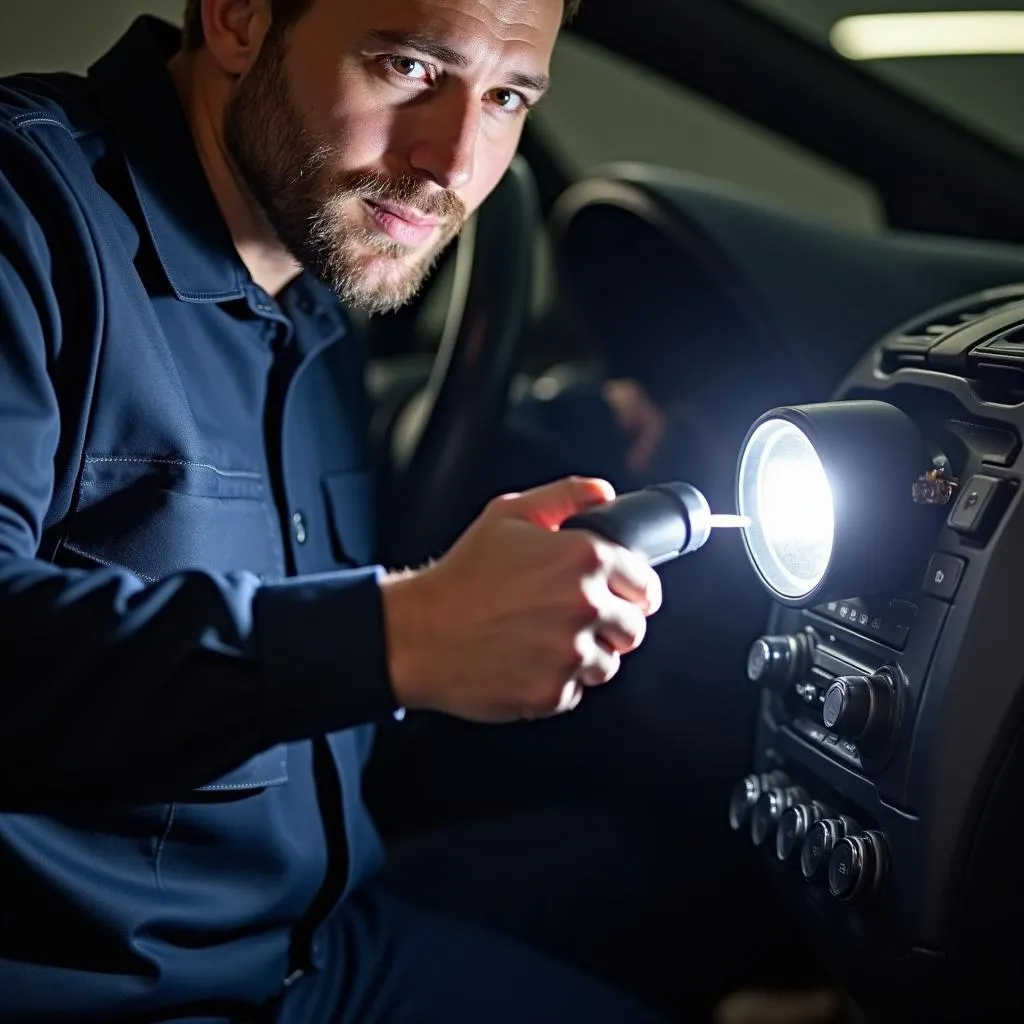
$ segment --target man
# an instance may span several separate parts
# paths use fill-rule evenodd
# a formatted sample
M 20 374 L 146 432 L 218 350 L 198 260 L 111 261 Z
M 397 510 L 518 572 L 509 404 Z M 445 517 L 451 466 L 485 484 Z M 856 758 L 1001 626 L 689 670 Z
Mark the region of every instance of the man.
M 370 880 L 381 861 L 381 845 L 361 799 L 360 778 L 376 725 L 411 707 L 488 723 L 564 713 L 612 678 L 662 600 L 657 577 L 641 560 L 584 532 L 556 530 L 568 515 L 613 496 L 599 479 L 570 479 L 492 503 L 443 559 L 420 571 L 390 574 L 373 565 L 361 352 L 335 299 L 375 311 L 407 301 L 436 256 L 505 172 L 529 108 L 543 96 L 555 35 L 572 4 L 557 0 L 199 0 L 189 5 L 185 46 L 172 28 L 144 18 L 82 79 L 61 75 L 10 79 L 0 86 L 0 613 L 3 643 L 0 812 L 0 1017 L 25 1021 L 649 1020 L 647 1013 L 607 987 L 522 946 L 403 906 Z

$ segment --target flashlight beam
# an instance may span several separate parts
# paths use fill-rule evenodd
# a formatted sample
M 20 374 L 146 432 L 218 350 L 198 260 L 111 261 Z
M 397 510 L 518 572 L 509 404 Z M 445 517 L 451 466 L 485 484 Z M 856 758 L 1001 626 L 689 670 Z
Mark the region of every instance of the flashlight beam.
M 709 525 L 713 528 L 721 528 L 744 529 L 751 525 L 751 520 L 748 516 L 729 514 L 711 514 L 709 521 Z

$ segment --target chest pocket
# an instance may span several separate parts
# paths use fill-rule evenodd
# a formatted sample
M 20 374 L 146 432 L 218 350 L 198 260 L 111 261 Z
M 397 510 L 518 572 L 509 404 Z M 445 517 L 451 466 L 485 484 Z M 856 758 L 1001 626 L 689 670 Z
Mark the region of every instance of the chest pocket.
M 55 560 L 61 565 L 87 567 L 107 566 L 127 570 L 148 583 L 178 572 L 199 570 L 221 574 L 245 570 L 268 580 L 284 576 L 284 560 L 279 531 L 265 482 L 259 473 L 225 470 L 212 465 L 169 458 L 86 458 L 78 499 Z M 286 748 L 282 745 L 263 752 L 225 776 L 198 788 L 197 792 L 242 794 L 246 790 L 284 784 L 287 780 Z

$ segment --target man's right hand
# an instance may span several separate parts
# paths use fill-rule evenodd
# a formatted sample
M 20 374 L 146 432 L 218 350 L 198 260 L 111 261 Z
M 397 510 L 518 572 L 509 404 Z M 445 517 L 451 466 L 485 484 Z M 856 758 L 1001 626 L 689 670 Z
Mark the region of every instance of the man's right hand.
M 615 498 L 611 486 L 601 480 L 570 478 L 517 495 L 494 499 L 443 558 L 426 569 L 388 577 L 382 586 L 390 675 L 396 699 L 403 707 L 440 711 L 471 720 L 496 722 L 549 716 L 576 707 L 585 687 L 604 684 L 617 673 L 621 655 L 635 649 L 644 639 L 647 618 L 661 606 L 660 578 L 640 556 L 584 530 L 558 531 L 570 516 Z

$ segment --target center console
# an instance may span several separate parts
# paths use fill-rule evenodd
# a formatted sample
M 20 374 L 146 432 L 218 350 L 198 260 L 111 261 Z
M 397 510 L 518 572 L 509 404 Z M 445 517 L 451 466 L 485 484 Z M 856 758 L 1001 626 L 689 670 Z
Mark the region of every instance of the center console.
M 931 311 L 881 340 L 845 380 L 836 401 L 879 400 L 898 408 L 913 421 L 933 458 L 917 480 L 907 480 L 908 498 L 936 508 L 899 587 L 890 592 L 854 594 L 795 607 L 791 601 L 776 604 L 763 636 L 752 638 L 746 674 L 762 692 L 750 773 L 737 782 L 727 814 L 739 840 L 757 848 L 775 882 L 871 1019 L 974 1020 L 1024 1009 L 1024 896 L 1016 859 L 1024 850 L 1024 511 L 1022 503 L 1024 412 L 1024 286 L 995 289 Z M 872 466 L 866 464 L 857 485 L 870 499 Z

